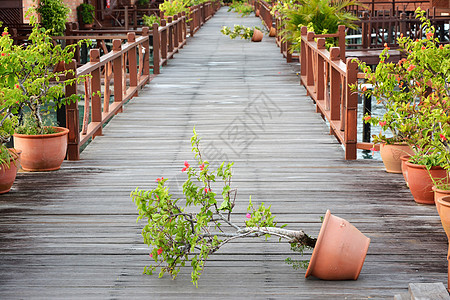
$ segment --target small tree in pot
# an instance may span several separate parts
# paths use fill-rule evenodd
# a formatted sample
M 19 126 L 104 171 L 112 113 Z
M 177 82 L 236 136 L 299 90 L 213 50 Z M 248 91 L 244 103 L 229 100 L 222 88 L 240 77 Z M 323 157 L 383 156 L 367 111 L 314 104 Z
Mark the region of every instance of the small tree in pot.
M 290 243 L 292 249 L 302 253 L 304 249 L 314 249 L 306 276 L 313 275 L 320 278 L 333 280 L 344 279 L 357 279 L 366 255 L 370 240 L 348 222 L 327 212 L 318 239 L 312 238 L 301 230 L 296 231 L 283 228 L 284 226 L 276 227 L 276 223 L 270 209 L 263 204 L 256 208 L 250 199 L 247 211 L 245 226 L 239 226 L 231 218 L 236 203 L 236 190 L 231 187 L 232 169 L 233 163 L 222 163 L 214 172 L 210 167 L 209 163 L 203 158 L 200 149 L 200 141 L 194 129 L 194 135 L 191 139 L 192 148 L 199 167 L 192 166 L 186 161 L 182 170 L 188 177 L 183 186 L 184 199 L 174 199 L 165 185 L 167 179 L 157 178 L 157 188 L 148 191 L 137 189 L 131 193 L 139 213 L 138 219 L 146 219 L 147 223 L 142 230 L 145 244 L 153 247 L 150 255 L 156 264 L 145 268 L 144 273 L 151 274 L 160 266 L 160 278 L 166 271 L 175 278 L 182 268 L 189 262 L 193 270 L 191 274 L 192 282 L 196 285 L 210 254 L 214 253 L 227 243 L 239 238 L 275 236 Z M 216 180 L 224 182 L 221 192 L 222 203 L 215 197 L 219 196 L 212 190 L 217 189 Z M 347 266 L 342 266 L 341 254 L 345 251 L 351 251 L 353 254 L 345 253 Z M 339 245 L 327 243 L 330 235 L 339 241 Z M 352 234 L 351 242 L 345 239 Z M 356 258 L 351 263 L 348 257 Z M 297 261 L 287 260 L 296 265 Z

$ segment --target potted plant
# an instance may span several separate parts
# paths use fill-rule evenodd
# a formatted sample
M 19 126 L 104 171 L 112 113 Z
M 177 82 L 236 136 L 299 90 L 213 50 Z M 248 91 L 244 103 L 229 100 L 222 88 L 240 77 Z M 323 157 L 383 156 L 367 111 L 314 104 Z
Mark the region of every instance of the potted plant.
M 95 18 L 95 8 L 93 5 L 85 3 L 81 3 L 77 8 L 78 18 L 80 25 L 81 25 L 85 28 L 92 28 Z
M 59 82 L 60 77 L 65 77 L 71 70 L 56 71 L 55 67 L 62 62 L 69 63 L 73 57 L 75 47 L 80 46 L 82 42 L 63 48 L 59 45 L 54 45 L 48 31 L 40 27 L 35 18 L 31 15 L 32 32 L 29 37 L 29 45 L 14 45 L 13 41 L 5 29 L 0 40 L 1 65 L 0 72 L 0 80 L 3 84 L 1 92 L 5 95 L 9 95 L 1 105 L 0 110 L 12 107 L 16 110 L 24 113 L 21 121 L 14 134 L 14 146 L 22 151 L 21 165 L 24 170 L 33 171 L 39 171 L 54 170 L 59 168 L 65 156 L 67 145 L 67 139 L 68 129 L 60 127 L 49 126 L 49 112 L 64 104 L 77 100 L 76 96 L 64 98 L 64 87 L 83 80 L 85 76 Z M 31 14 L 32 9 L 26 13 Z
M 14 132 L 14 129 L 17 123 L 17 117 L 12 115 L 13 109 L 12 107 L 4 107 L 0 112 L 0 182 L 0 194 L 4 193 L 9 192 L 15 180 L 17 172 L 19 165 L 19 159 L 21 151 L 16 149 L 8 148 L 6 144 L 10 141 L 11 137 Z M 10 96 L 6 92 L 6 97 Z M 5 89 L 1 88 L 2 92 Z M 3 98 L 2 101 L 3 103 L 5 98 Z
M 191 274 L 192 282 L 196 285 L 209 256 L 231 241 L 242 238 L 275 236 L 290 243 L 292 249 L 301 253 L 306 249 L 314 249 L 305 277 L 312 276 L 327 280 L 338 280 L 357 279 L 362 267 L 368 248 L 370 240 L 348 222 L 332 215 L 327 211 L 317 240 L 311 237 L 301 230 L 289 230 L 277 225 L 270 206 L 266 206 L 262 203 L 256 207 L 250 199 L 246 215 L 241 215 L 243 225 L 239 224 L 232 218 L 236 202 L 237 190 L 231 187 L 232 169 L 233 163 L 223 163 L 214 171 L 203 155 L 200 146 L 200 140 L 194 129 L 194 134 L 190 141 L 196 162 L 192 165 L 186 160 L 181 171 L 187 173 L 187 179 L 183 185 L 184 199 L 174 199 L 166 184 L 167 178 L 156 178 L 157 186 L 151 190 L 142 190 L 137 188 L 131 194 L 139 213 L 138 219 L 145 219 L 146 223 L 142 231 L 144 243 L 153 248 L 149 254 L 155 265 L 144 268 L 144 273 L 151 274 L 160 266 L 159 277 L 167 272 L 175 279 L 181 267 L 190 262 L 193 270 Z M 216 180 L 223 182 L 223 187 L 219 189 Z M 216 194 L 216 189 L 221 190 Z
M 263 38 L 263 34 L 260 28 L 255 26 L 253 28 L 240 25 L 234 25 L 234 27 L 232 30 L 230 27 L 224 26 L 222 27 L 221 32 L 222 34 L 230 36 L 231 39 L 235 39 L 237 37 L 241 37 L 241 39 L 251 39 L 252 42 L 260 42 Z
M 70 10 L 64 2 L 60 0 L 40 0 L 38 6 L 36 10 L 39 14 L 41 19 L 41 24 L 45 29 L 49 30 L 49 35 L 60 36 L 64 35 L 65 29 L 65 25 L 70 12 Z
M 241 0 L 242 1 L 237 0 L 233 0 L 228 10 L 228 12 L 233 11 L 237 13 L 242 17 L 250 15 L 254 10 L 252 6 L 248 3 Z
M 379 119 L 369 116 L 365 116 L 366 122 L 379 123 L 382 127 L 390 129 L 393 134 L 391 138 L 396 142 L 407 142 L 414 152 L 408 163 L 408 182 L 412 193 L 415 185 L 411 181 L 411 172 L 414 164 L 414 169 L 423 169 L 428 178 L 413 180 L 420 183 L 419 188 L 424 189 L 423 183 L 427 181 L 426 187 L 427 198 L 414 199 L 421 203 L 435 203 L 432 199 L 432 171 L 438 168 L 438 175 L 433 180 L 446 179 L 445 170 L 450 170 L 450 156 L 447 138 L 450 136 L 450 118 L 448 114 L 450 108 L 449 93 L 450 71 L 448 67 L 450 60 L 450 46 L 442 46 L 434 36 L 435 31 L 430 22 L 424 15 L 424 10 L 416 10 L 417 17 L 421 20 L 425 38 L 420 40 L 402 36 L 397 40 L 404 57 L 397 63 L 386 63 L 389 48 L 385 45 L 380 62 L 373 73 L 364 63 L 358 63 L 366 75 L 366 79 L 374 86 L 372 90 L 363 90 L 366 94 L 377 97 L 377 100 L 384 104 L 387 112 Z M 388 143 L 389 139 L 381 133 L 375 141 L 384 141 Z

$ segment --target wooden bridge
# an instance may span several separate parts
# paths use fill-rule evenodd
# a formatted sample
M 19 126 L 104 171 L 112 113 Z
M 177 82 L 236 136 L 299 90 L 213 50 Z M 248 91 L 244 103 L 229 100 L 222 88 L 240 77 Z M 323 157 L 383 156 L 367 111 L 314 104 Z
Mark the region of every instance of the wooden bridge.
M 222 8 L 174 57 L 155 79 L 142 90 L 103 130 L 103 135 L 94 139 L 81 154 L 81 160 L 64 162 L 61 170 L 48 173 L 19 173 L 11 193 L 0 196 L 0 299 L 41 299 L 198 299 L 202 298 L 255 299 L 391 299 L 394 295 L 407 291 L 409 282 L 445 282 L 447 278 L 447 242 L 435 207 L 416 205 L 401 175 L 385 173 L 381 162 L 373 160 L 344 161 L 343 149 L 329 131 L 303 87 L 299 85 L 298 64 L 287 64 L 281 56 L 273 38 L 265 37 L 262 43 L 252 43 L 242 40 L 231 40 L 218 32 L 223 25 L 261 25 L 258 18 L 242 18 Z M 372 240 L 364 267 L 357 281 L 332 282 L 304 278 L 305 270 L 294 270 L 283 261 L 287 257 L 295 257 L 287 244 L 281 244 L 274 240 L 231 243 L 212 256 L 196 288 L 190 283 L 190 268 L 183 269 L 175 281 L 166 276 L 160 279 L 141 274 L 145 265 L 150 263 L 149 250 L 142 242 L 141 231 L 142 223 L 136 224 L 136 209 L 128 194 L 137 187 L 153 188 L 157 177 L 170 178 L 170 186 L 178 191 L 185 178 L 181 171 L 185 160 L 192 160 L 189 141 L 194 126 L 203 139 L 204 153 L 214 164 L 222 160 L 235 161 L 234 184 L 239 190 L 235 219 L 244 221 L 249 194 L 255 202 L 270 203 L 279 223 L 317 235 L 321 225 L 320 218 L 327 210 L 350 221 Z

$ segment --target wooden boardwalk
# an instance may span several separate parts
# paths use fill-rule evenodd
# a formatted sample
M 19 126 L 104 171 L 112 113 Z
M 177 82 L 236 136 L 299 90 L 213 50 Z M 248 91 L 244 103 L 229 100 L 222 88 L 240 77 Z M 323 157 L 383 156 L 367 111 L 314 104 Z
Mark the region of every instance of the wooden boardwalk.
M 447 242 L 435 207 L 415 204 L 409 190 L 405 187 L 402 175 L 385 173 L 381 162 L 369 160 L 345 161 L 342 148 L 329 132 L 296 76 L 299 66 L 286 64 L 272 38 L 266 37 L 261 44 L 229 39 L 219 33 L 221 25 L 259 25 L 259 19 L 252 17 L 242 18 L 222 8 L 187 44 L 150 84 L 135 98 L 103 130 L 104 136 L 96 138 L 81 155 L 81 161 L 65 162 L 61 170 L 49 173 L 19 173 L 12 192 L 0 196 L 0 299 L 261 299 L 391 299 L 395 294 L 406 292 L 409 282 L 447 282 Z M 206 155 L 214 162 L 223 159 L 235 161 L 234 184 L 239 190 L 235 219 L 244 221 L 249 194 L 255 202 L 270 203 L 279 223 L 294 229 L 301 228 L 315 236 L 320 228 L 320 218 L 327 209 L 351 222 L 373 240 L 358 281 L 331 282 L 304 278 L 304 270 L 294 270 L 283 261 L 288 256 L 294 257 L 287 244 L 260 240 L 230 243 L 212 256 L 196 288 L 190 283 L 190 269 L 183 270 L 174 282 L 167 275 L 160 279 L 142 274 L 144 265 L 149 263 L 149 250 L 142 242 L 141 232 L 142 223 L 136 224 L 137 213 L 129 194 L 135 187 L 152 188 L 157 177 L 170 178 L 173 189 L 179 187 L 185 178 L 181 171 L 184 160 L 193 161 L 189 141 L 194 126 L 203 139 Z

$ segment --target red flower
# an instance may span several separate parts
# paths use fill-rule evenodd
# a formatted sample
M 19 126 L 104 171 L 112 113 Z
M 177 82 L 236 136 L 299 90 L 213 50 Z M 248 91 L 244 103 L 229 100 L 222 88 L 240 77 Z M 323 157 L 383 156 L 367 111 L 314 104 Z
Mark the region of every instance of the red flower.
M 403 38 L 403 33 L 401 33 L 400 36 L 400 38 Z
M 390 48 L 389 48 L 387 43 L 385 43 L 384 46 L 387 50 L 390 50 Z
M 444 136 L 446 135 L 441 134 L 439 135 L 442 141 L 446 141 L 448 139 Z
M 4 32 L 3 31 L 2 36 L 7 36 L 8 34 L 8 32 Z
M 182 170 L 182 172 L 185 172 L 190 166 L 188 162 L 186 160 L 184 163 L 185 166 Z
M 424 46 L 422 46 L 421 49 L 424 50 L 427 48 Z
M 407 69 L 408 72 L 412 71 L 416 66 L 414 65 L 410 65 Z
M 18 83 L 17 85 L 16 83 L 15 88 L 19 89 L 20 87 Z
M 362 89 L 363 92 L 367 91 L 367 87 L 365 86 L 363 86 Z
M 371 118 L 371 116 L 367 115 L 369 116 L 365 116 L 364 119 L 365 121 L 369 121 Z
M 386 121 L 381 121 L 380 120 L 379 125 L 383 127 L 384 126 L 386 125 Z
M 210 189 L 209 188 L 205 188 L 204 191 L 206 193 L 210 192 Z
M 432 39 L 433 37 L 433 33 L 432 32 L 428 32 L 426 35 L 427 39 Z
M 158 178 L 157 177 L 156 182 L 160 182 L 164 180 L 164 177 L 160 178 Z
M 157 254 L 160 255 L 162 254 L 163 250 L 164 249 L 160 248 L 157 250 Z
M 1 53 L 1 56 L 5 56 L 6 54 L 5 53 Z
M 200 165 L 200 170 L 203 171 L 205 166 L 205 165 L 203 162 L 201 166 Z
M 443 49 L 444 48 L 442 44 L 439 46 L 439 49 Z

